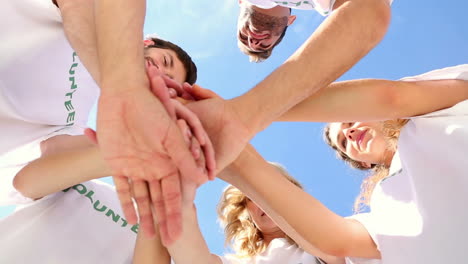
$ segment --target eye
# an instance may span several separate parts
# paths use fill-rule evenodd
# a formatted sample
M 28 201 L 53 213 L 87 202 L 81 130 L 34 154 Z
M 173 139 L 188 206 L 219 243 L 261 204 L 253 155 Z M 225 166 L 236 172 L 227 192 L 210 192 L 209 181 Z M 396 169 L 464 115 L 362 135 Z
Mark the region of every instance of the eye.
M 168 62 L 167 58 L 165 55 L 163 58 L 163 64 L 166 68 L 168 64 Z
M 247 40 L 247 36 L 243 35 L 240 31 L 239 33 L 239 37 L 243 40 Z
M 344 136 L 342 141 L 341 144 L 344 150 L 346 150 L 347 144 L 347 140 L 346 136 Z
M 158 68 L 160 68 L 158 66 L 151 57 L 145 57 L 145 59 L 149 61 L 152 65 Z

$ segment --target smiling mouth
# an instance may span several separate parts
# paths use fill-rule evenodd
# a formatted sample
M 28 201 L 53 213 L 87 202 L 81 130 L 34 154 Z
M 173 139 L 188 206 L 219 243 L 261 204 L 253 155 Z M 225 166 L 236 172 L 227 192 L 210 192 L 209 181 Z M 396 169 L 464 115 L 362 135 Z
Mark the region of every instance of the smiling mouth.
M 254 28 L 250 25 L 251 26 L 247 26 L 246 30 L 249 33 L 250 37 L 254 38 L 258 40 L 262 40 L 267 38 L 271 35 L 268 33 L 266 33 L 260 32 Z
M 259 34 L 249 30 L 250 36 L 256 39 L 261 40 L 268 38 L 269 34 Z
M 358 139 L 357 141 L 359 149 L 362 151 L 362 146 L 361 144 L 363 140 L 365 135 L 367 132 L 367 130 L 364 131 L 360 134 Z

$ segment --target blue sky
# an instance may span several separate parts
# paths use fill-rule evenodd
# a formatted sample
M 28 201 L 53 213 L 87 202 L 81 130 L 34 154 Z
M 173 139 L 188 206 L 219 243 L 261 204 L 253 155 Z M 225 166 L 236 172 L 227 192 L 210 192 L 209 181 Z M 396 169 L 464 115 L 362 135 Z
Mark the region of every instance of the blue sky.
M 312 11 L 292 11 L 298 18 L 290 28 L 286 36 L 268 61 L 258 64 L 252 63 L 238 50 L 235 36 L 238 7 L 236 0 L 213 1 L 201 0 L 196 1 L 186 0 L 171 1 L 161 0 L 149 0 L 145 33 L 156 33 L 161 37 L 178 44 L 189 52 L 198 66 L 199 74 L 198 83 L 202 86 L 213 90 L 228 99 L 237 96 L 248 90 L 263 79 L 295 51 L 322 21 L 323 17 Z M 394 0 L 392 8 L 392 21 L 388 33 L 381 43 L 352 69 L 340 78 L 340 80 L 368 78 L 397 79 L 426 72 L 435 69 L 459 64 L 468 63 L 468 19 L 466 15 L 468 2 L 460 0 L 434 1 L 412 1 Z M 362 175 L 336 159 L 333 153 L 322 140 L 322 123 L 275 123 L 256 136 L 251 142 L 266 159 L 282 163 L 305 187 L 306 191 L 323 202 L 327 206 L 338 214 L 345 216 L 351 214 L 354 197 L 358 194 Z M 223 181 L 216 180 L 205 185 L 199 189 L 196 200 L 201 228 L 209 247 L 214 253 L 221 254 L 225 252 L 222 231 L 217 224 L 215 210 L 222 189 L 227 185 Z M 9 213 L 11 208 L 0 208 L 0 217 Z

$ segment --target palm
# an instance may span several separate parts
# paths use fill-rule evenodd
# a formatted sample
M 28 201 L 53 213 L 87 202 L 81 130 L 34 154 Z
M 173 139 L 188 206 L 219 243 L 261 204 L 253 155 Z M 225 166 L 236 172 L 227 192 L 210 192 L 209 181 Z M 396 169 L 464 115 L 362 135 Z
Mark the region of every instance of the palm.
M 164 109 L 157 99 L 148 92 L 144 91 L 132 91 L 131 93 L 112 97 L 110 96 L 102 96 L 99 102 L 98 125 L 98 137 L 102 153 L 104 158 L 108 163 L 116 176 L 124 176 L 132 178 L 139 178 L 150 181 L 160 179 L 175 169 L 171 164 L 170 159 L 164 148 L 164 143 L 170 129 L 174 125 Z

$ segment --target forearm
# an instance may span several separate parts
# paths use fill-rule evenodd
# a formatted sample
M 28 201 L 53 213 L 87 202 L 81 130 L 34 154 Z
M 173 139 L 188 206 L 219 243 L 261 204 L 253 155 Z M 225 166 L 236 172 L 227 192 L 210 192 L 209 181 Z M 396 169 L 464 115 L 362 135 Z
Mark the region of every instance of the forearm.
M 155 227 L 156 235 L 152 238 L 148 238 L 143 234 L 143 230 L 140 230 L 138 234 L 134 252 L 133 260 L 132 264 L 170 264 L 171 260 L 170 256 L 167 250 L 162 244 L 159 233 L 159 229 L 156 223 Z
M 95 0 L 95 14 L 96 30 L 100 75 L 101 76 L 100 85 L 102 92 L 110 92 L 114 94 L 123 91 L 131 90 L 136 88 L 149 87 L 148 80 L 146 76 L 144 66 L 143 45 L 141 41 L 143 38 L 143 27 L 146 5 L 146 0 Z
M 380 0 L 351 0 L 343 3 L 323 22 L 306 42 L 280 67 L 246 94 L 230 100 L 245 123 L 250 125 L 253 134 L 263 129 L 289 109 L 321 88 L 325 87 L 344 73 L 373 48 L 383 37 L 387 29 L 390 18 L 390 8 L 386 1 Z M 250 115 L 253 111 L 256 115 Z
M 180 238 L 167 247 L 171 256 L 176 264 L 221 264 L 222 262 L 218 256 L 211 254 L 199 228 L 195 207 L 193 206 L 183 206 L 183 232 Z
M 370 237 L 362 226 L 351 220 L 346 219 L 332 212 L 317 200 L 290 182 L 272 166 L 264 161 L 262 157 L 249 145 L 236 161 L 219 176 L 237 187 L 254 201 L 290 236 L 303 248 L 310 253 L 323 259 L 329 263 L 342 263 L 342 259 L 333 257 L 355 256 L 360 257 L 378 257 L 378 252 Z M 288 193 L 287 199 L 277 193 Z
M 100 155 L 98 147 L 93 146 L 49 155 L 33 161 L 27 165 L 15 176 L 14 183 L 15 188 L 25 196 L 34 199 L 38 199 L 42 197 L 61 190 L 79 183 L 98 178 L 110 176 L 110 171 Z
M 98 84 L 100 79 L 98 55 L 96 35 L 96 29 L 94 17 L 94 0 L 82 0 L 78 1 L 74 0 L 58 0 L 57 3 L 60 9 L 62 17 L 64 30 L 66 36 L 70 44 L 77 53 L 79 58 L 93 78 Z
M 312 95 L 283 114 L 277 121 L 331 122 L 390 120 L 424 114 L 446 108 L 468 98 L 468 81 L 458 80 L 401 81 L 394 81 L 370 79 L 347 81 L 334 83 Z

